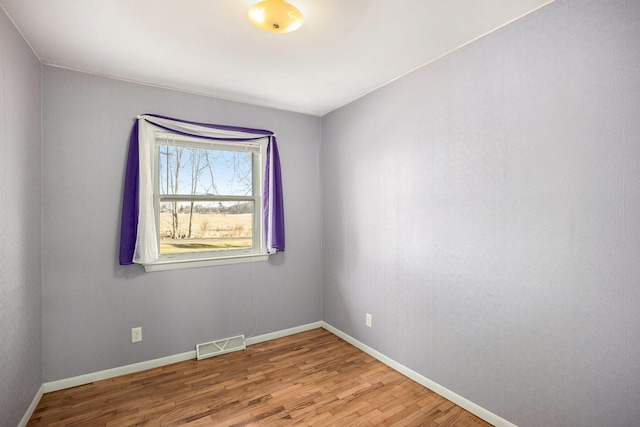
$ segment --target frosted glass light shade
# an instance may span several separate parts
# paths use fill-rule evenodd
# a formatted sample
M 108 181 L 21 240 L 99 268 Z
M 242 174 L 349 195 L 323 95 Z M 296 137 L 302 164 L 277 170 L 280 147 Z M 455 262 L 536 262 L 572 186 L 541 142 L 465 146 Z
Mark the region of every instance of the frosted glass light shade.
M 295 7 L 283 0 L 265 0 L 255 4 L 249 9 L 248 16 L 249 20 L 257 27 L 265 31 L 277 33 L 284 33 L 293 31 L 299 28 L 304 23 L 304 18 L 301 12 Z

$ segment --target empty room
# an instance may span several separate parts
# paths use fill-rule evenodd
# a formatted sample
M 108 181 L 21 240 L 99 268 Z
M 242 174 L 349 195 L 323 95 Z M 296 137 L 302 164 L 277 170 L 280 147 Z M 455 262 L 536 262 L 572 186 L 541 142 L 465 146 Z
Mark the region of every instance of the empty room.
M 640 426 L 640 0 L 232 0 L 150 1 L 0 0 L 0 292 L 0 426 L 246 425 L 549 426 Z

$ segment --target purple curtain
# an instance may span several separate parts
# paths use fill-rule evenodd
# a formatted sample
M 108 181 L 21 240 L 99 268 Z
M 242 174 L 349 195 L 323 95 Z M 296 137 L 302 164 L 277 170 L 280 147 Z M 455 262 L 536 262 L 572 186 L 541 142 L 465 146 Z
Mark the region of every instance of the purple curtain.
M 120 265 L 126 265 L 133 264 L 133 259 L 137 234 L 139 208 L 138 203 L 139 198 L 138 189 L 139 163 L 138 136 L 138 120 L 136 120 L 133 127 L 130 138 L 128 158 L 127 159 L 123 199 L 121 226 L 120 253 L 119 257 Z
M 275 135 L 270 131 L 266 130 L 193 122 L 157 115 L 150 114 L 146 115 L 183 123 L 188 123 L 213 129 L 251 133 L 257 135 L 254 137 L 242 138 L 223 137 L 219 138 L 195 136 L 208 139 L 230 141 L 243 141 L 259 139 L 269 135 L 270 139 L 267 149 L 267 156 L 263 208 L 263 215 L 265 222 L 266 241 L 269 247 L 283 252 L 285 248 L 284 215 L 280 160 Z M 138 120 L 136 120 L 131 132 L 125 176 L 122 212 L 120 250 L 119 261 L 121 265 L 132 265 L 137 238 L 139 201 L 139 137 Z M 189 134 L 166 129 L 175 133 Z M 157 124 L 153 125 L 163 127 Z
M 281 179 L 281 172 L 278 149 L 275 136 L 273 136 L 267 150 L 267 161 L 265 177 L 264 198 L 264 210 L 263 208 L 264 215 L 265 233 L 270 244 L 269 246 L 280 251 L 284 251 L 285 245 L 284 220 L 284 214 Z M 271 200 L 272 206 L 272 221 L 269 221 L 269 213 L 270 211 L 269 200 Z M 274 194 L 269 197 L 271 178 L 273 178 L 273 185 L 272 190 Z M 272 168 L 273 174 L 269 173 Z

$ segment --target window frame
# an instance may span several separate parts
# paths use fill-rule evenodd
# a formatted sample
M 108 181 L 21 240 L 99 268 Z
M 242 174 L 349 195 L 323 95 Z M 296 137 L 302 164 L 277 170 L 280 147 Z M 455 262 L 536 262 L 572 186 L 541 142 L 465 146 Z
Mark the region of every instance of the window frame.
M 214 140 L 206 138 L 181 134 L 166 130 L 154 131 L 153 158 L 153 202 L 156 225 L 156 236 L 159 256 L 156 261 L 142 264 L 147 272 L 211 266 L 263 261 L 267 260 L 269 256 L 265 242 L 265 228 L 263 210 L 263 200 L 265 180 L 267 146 L 269 142 L 268 136 L 251 140 L 233 141 Z M 176 254 L 160 254 L 160 206 L 161 200 L 173 200 L 179 200 L 188 202 L 192 200 L 213 201 L 249 201 L 253 202 L 252 241 L 252 248 L 191 252 Z M 182 146 L 190 148 L 203 148 L 252 153 L 252 196 L 210 195 L 205 196 L 184 194 L 174 195 L 160 194 L 159 166 L 160 162 L 160 147 L 167 146 Z

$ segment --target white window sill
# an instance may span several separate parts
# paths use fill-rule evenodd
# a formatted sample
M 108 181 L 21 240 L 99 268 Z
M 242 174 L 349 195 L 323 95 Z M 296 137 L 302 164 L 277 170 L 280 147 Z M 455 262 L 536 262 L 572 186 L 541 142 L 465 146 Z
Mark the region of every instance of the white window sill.
M 270 254 L 266 253 L 264 254 L 249 254 L 221 257 L 213 258 L 185 259 L 160 260 L 153 263 L 143 264 L 146 272 L 153 272 L 192 268 L 215 266 L 243 263 L 267 261 Z

